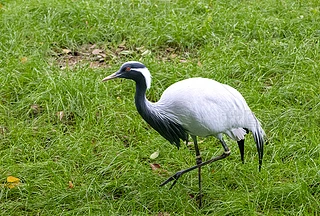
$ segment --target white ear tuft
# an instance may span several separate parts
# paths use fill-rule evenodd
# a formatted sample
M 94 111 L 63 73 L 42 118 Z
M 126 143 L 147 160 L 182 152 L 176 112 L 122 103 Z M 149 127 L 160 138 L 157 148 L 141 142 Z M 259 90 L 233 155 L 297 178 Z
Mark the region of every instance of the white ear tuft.
M 149 89 L 151 85 L 151 75 L 149 70 L 147 70 L 149 69 L 145 67 L 143 68 L 134 68 L 135 71 L 139 71 L 144 76 L 146 83 L 147 89 Z

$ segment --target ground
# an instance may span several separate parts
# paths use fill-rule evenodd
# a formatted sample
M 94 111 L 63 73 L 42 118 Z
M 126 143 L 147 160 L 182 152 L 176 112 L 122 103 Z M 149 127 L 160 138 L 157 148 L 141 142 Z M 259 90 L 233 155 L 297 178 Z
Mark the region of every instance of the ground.
M 207 0 L 187 1 L 139 1 L 135 0 L 115 1 L 84 1 L 48 0 L 42 1 L 0 0 L 0 205 L 1 215 L 225 215 L 318 215 L 320 207 L 320 151 L 319 138 L 320 114 L 319 110 L 320 24 L 320 9 L 318 1 L 271 0 L 259 1 L 211 1 Z M 160 183 L 177 171 L 195 165 L 195 155 L 192 143 L 182 146 L 179 150 L 165 140 L 144 122 L 135 109 L 133 100 L 134 82 L 120 79 L 102 83 L 104 77 L 116 71 L 125 62 L 131 60 L 141 61 L 150 69 L 153 78 L 151 89 L 146 93 L 149 100 L 156 101 L 170 84 L 189 77 L 207 77 L 229 85 L 240 91 L 251 108 L 262 123 L 267 135 L 262 171 L 258 173 L 258 154 L 251 134 L 247 135 L 245 146 L 245 164 L 241 163 L 239 151 L 236 142 L 226 139 L 231 151 L 231 156 L 203 168 L 203 206 L 200 210 L 195 197 L 198 191 L 196 171 L 182 176 L 174 188 L 159 187 Z M 223 152 L 222 147 L 215 138 L 201 138 L 199 148 L 205 160 Z

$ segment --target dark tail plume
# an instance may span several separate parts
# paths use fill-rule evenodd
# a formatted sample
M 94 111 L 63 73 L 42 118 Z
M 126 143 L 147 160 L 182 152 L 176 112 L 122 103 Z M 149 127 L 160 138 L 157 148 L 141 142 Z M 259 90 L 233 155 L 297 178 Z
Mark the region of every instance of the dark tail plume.
M 256 117 L 256 125 L 255 130 L 252 131 L 255 143 L 256 143 L 259 159 L 259 171 L 261 171 L 262 162 L 263 158 L 264 144 L 265 140 L 264 139 L 265 133 L 260 124 L 260 123 Z

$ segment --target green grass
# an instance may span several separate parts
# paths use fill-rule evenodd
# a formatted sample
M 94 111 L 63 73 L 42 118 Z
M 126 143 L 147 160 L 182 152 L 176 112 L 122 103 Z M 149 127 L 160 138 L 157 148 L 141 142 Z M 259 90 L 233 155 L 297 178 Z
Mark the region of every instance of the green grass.
M 147 1 L 128 0 L 124 1 L 81 1 L 49 0 L 11 1 L 0 1 L 0 181 L 0 214 L 5 215 L 199 215 L 319 215 L 320 203 L 320 97 L 319 92 L 320 44 L 320 9 L 318 1 L 271 0 L 257 1 Z M 227 140 L 232 152 L 230 157 L 203 168 L 204 207 L 198 210 L 196 201 L 190 197 L 197 193 L 197 175 L 194 171 L 183 176 L 171 191 L 167 186 L 160 188 L 159 184 L 177 171 L 195 164 L 194 150 L 183 146 L 179 151 L 147 125 L 137 113 L 133 103 L 134 83 L 126 80 L 116 80 L 102 84 L 101 79 L 117 70 L 121 64 L 129 60 L 141 60 L 150 70 L 153 76 L 153 83 L 148 95 L 149 100 L 157 101 L 166 87 L 175 82 L 190 77 L 207 77 L 231 85 L 241 92 L 256 115 L 262 122 L 268 137 L 262 171 L 258 173 L 258 157 L 251 134 L 246 141 L 246 164 L 242 165 L 236 142 Z M 220 144 L 213 138 L 205 138 L 199 147 L 206 160 L 223 152 Z M 11 189 L 6 186 L 6 178 L 11 175 L 21 179 L 21 184 Z M 106 54 L 100 62 L 91 53 L 93 43 Z M 159 163 L 163 172 L 152 171 L 149 163 Z M 158 149 L 161 154 L 154 161 L 148 157 Z M 73 182 L 73 188 L 69 188 L 69 181 Z

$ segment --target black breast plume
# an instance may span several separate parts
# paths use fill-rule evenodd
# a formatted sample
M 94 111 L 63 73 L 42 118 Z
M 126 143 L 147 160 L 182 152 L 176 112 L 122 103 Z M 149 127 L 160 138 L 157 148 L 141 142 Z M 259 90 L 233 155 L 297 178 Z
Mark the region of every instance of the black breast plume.
M 155 129 L 155 130 L 172 144 L 176 145 L 179 149 L 180 145 L 180 139 L 184 140 L 184 141 L 188 139 L 188 134 L 186 130 L 177 122 L 172 119 L 163 111 L 158 107 L 154 104 L 150 103 L 146 98 L 146 89 L 147 89 L 145 77 L 141 74 L 137 73 L 134 79 L 136 83 L 135 104 L 137 109 L 139 113 L 148 124 Z
M 138 110 L 141 115 L 148 124 L 152 127 L 162 136 L 166 139 L 172 144 L 176 145 L 178 149 L 180 146 L 180 139 L 184 140 L 183 141 L 187 140 L 188 134 L 186 130 L 178 123 L 171 119 L 167 116 L 149 108 L 147 112 L 146 110 L 142 115 L 139 110 Z

